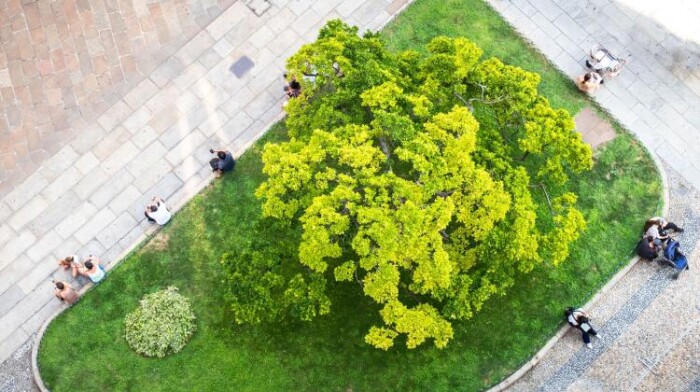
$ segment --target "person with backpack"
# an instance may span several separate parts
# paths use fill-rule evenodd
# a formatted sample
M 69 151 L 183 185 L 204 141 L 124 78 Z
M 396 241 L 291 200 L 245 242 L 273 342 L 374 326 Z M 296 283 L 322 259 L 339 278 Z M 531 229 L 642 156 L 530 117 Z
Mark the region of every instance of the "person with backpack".
M 580 330 L 582 333 L 582 339 L 588 348 L 593 348 L 590 336 L 592 335 L 602 340 L 602 335 L 594 329 L 590 323 L 590 316 L 580 308 L 576 309 L 570 307 L 565 310 L 565 318 L 569 325 Z

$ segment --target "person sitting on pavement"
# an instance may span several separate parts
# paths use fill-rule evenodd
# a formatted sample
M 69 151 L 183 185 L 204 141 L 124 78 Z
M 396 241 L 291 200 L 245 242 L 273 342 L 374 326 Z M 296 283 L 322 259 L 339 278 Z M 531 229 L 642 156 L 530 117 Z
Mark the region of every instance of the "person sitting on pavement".
M 677 233 L 682 233 L 684 230 L 676 225 L 675 223 L 667 221 L 664 217 L 653 217 L 646 221 L 643 230 L 643 236 L 651 236 L 655 239 L 658 239 L 664 241 L 669 238 L 668 230 L 672 230 Z
M 653 261 L 657 257 L 658 253 L 662 248 L 662 241 L 652 236 L 644 236 L 639 242 L 636 247 L 636 251 L 639 257 L 645 260 L 649 261 Z
M 156 223 L 160 225 L 164 225 L 170 221 L 172 215 L 165 204 L 164 200 L 157 196 L 152 197 L 152 203 L 147 206 L 144 213 L 149 222 Z
M 225 172 L 233 170 L 235 166 L 236 162 L 232 155 L 230 151 L 217 151 L 210 149 L 210 153 L 218 155 L 210 161 L 210 165 L 215 173 L 220 176 Z
M 595 72 L 590 72 L 578 77 L 576 81 L 577 86 L 580 90 L 587 93 L 592 94 L 597 90 L 600 85 L 604 83 L 603 77 L 599 73 Z
M 69 255 L 71 256 L 66 256 L 65 258 L 58 261 L 58 265 L 65 270 L 69 269 L 72 265 L 76 264 L 80 264 L 80 258 L 76 255 Z
M 595 336 L 599 339 L 602 339 L 602 335 L 594 329 L 590 323 L 590 318 L 588 314 L 581 309 L 575 309 L 570 307 L 566 309 L 565 314 L 566 321 L 573 327 L 579 329 L 582 333 L 582 339 L 588 348 L 593 348 L 590 337 L 591 335 Z
M 74 304 L 79 298 L 79 295 L 75 289 L 69 284 L 65 282 L 58 281 L 54 281 L 55 286 L 54 295 L 60 300 L 65 302 L 70 305 Z
M 103 280 L 106 274 L 100 259 L 92 255 L 90 255 L 86 260 L 83 265 L 73 265 L 72 268 L 73 277 L 80 275 L 88 277 L 93 283 L 98 283 Z

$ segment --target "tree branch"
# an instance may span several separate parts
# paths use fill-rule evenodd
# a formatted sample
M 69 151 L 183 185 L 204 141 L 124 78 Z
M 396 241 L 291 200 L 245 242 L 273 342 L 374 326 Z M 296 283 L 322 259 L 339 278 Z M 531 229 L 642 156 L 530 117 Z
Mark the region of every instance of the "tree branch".
M 380 146 L 382 151 L 387 158 L 388 159 L 392 158 L 391 157 L 391 151 L 389 146 L 388 143 L 384 137 L 380 137 L 379 140 Z
M 440 197 L 445 198 L 449 196 L 455 192 L 453 191 L 439 191 L 441 192 L 436 192 L 435 195 Z
M 473 102 L 480 102 L 485 104 L 490 105 L 504 101 L 507 98 L 504 96 L 499 97 L 493 100 L 489 100 L 485 98 L 485 94 L 487 87 L 484 85 L 478 83 L 474 83 L 481 88 L 481 98 L 474 98 L 466 99 L 456 92 L 453 91 L 454 96 L 464 103 L 467 108 L 472 112 L 474 111 Z
M 356 267 L 353 274 L 356 281 L 362 288 L 364 287 L 363 282 L 359 279 L 358 272 L 358 268 Z
M 543 183 L 541 181 L 540 183 L 532 185 L 529 186 L 532 187 L 541 187 L 545 195 L 548 206 L 549 209 L 551 214 L 554 215 L 554 213 L 550 198 Z
M 444 230 L 440 230 L 439 232 L 445 241 L 448 241 L 450 238 L 449 234 L 443 229 Z

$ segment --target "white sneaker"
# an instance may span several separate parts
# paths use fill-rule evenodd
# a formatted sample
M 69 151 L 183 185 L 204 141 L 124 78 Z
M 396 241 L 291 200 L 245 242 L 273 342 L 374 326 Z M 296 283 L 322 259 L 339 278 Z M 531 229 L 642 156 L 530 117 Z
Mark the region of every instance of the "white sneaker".
M 594 335 L 595 337 L 601 340 L 603 339 L 602 334 L 600 333 L 596 333 L 598 334 Z
M 586 344 L 589 349 L 592 349 L 593 347 L 592 343 L 588 343 Z

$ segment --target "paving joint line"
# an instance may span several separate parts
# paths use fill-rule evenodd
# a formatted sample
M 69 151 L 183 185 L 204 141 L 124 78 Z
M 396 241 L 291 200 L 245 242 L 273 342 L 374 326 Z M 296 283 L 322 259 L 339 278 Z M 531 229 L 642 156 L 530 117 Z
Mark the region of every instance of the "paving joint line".
M 687 327 L 683 333 L 675 339 L 672 343 L 666 347 L 662 353 L 656 355 L 653 359 L 653 361 L 648 358 L 642 358 L 641 361 L 646 367 L 647 371 L 642 374 L 632 386 L 630 389 L 633 390 L 646 378 L 649 373 L 651 373 L 657 376 L 659 375 L 656 371 L 656 366 L 664 357 L 693 331 L 700 323 L 700 318 L 695 318 L 694 323 Z

